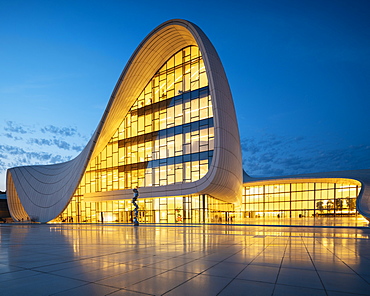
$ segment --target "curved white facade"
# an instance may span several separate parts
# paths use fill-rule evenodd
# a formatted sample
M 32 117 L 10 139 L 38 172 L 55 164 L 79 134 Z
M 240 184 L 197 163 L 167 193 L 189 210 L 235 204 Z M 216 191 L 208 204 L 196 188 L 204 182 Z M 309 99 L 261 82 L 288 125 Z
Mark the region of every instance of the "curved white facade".
M 63 164 L 43 166 L 31 166 L 8 169 L 7 176 L 8 202 L 12 217 L 17 221 L 32 219 L 36 221 L 47 222 L 59 215 L 68 204 L 76 189 L 90 159 L 94 158 L 103 148 L 112 136 L 123 117 L 129 110 L 146 84 L 161 66 L 173 55 L 184 47 L 192 45 L 198 46 L 203 58 L 208 79 L 209 91 L 212 101 L 214 125 L 214 145 L 213 158 L 206 175 L 194 182 L 179 183 L 163 186 L 140 187 L 140 197 L 163 197 L 177 195 L 207 194 L 228 202 L 238 202 L 242 185 L 242 164 L 239 135 L 234 106 L 227 79 L 222 65 L 215 49 L 204 33 L 196 25 L 184 20 L 171 20 L 160 25 L 147 36 L 138 47 L 128 62 L 119 79 L 100 122 L 91 140 L 81 154 L 73 160 Z M 86 195 L 87 199 L 98 201 L 107 200 L 122 199 L 131 197 L 131 190 L 113 190 Z
M 45 165 L 27 166 L 12 168 L 7 171 L 7 187 L 8 205 L 12 218 L 16 221 L 25 221 L 30 220 L 43 222 L 47 222 L 53 219 L 61 212 L 62 212 L 69 202 L 76 188 L 86 166 L 94 141 L 90 141 L 78 157 L 68 162 L 52 165 Z

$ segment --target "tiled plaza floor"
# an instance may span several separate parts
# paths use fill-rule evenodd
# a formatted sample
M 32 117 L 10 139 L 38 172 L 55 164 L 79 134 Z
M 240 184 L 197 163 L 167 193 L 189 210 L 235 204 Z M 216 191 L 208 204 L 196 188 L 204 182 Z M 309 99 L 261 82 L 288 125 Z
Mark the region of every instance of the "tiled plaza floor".
M 334 296 L 355 295 L 370 295 L 370 229 L 363 227 L 350 227 L 344 228 L 259 226 L 214 225 L 141 225 L 137 227 L 121 224 L 112 225 L 32 224 L 28 225 L 2 224 L 0 228 L 0 295 L 79 295 L 189 295 L 193 296 L 202 295 L 330 295 Z

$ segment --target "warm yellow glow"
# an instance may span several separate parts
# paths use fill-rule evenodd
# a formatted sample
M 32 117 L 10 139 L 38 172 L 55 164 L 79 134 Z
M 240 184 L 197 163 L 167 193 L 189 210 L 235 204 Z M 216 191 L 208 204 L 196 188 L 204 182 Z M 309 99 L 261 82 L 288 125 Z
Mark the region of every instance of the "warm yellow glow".
M 195 181 L 205 176 L 212 156 L 202 153 L 204 159 L 192 161 L 188 157 L 184 163 L 169 164 L 165 165 L 151 162 L 168 158 L 214 150 L 214 130 L 212 125 L 206 126 L 202 122 L 202 128 L 194 132 L 186 130 L 179 134 L 157 137 L 154 133 L 161 130 L 184 126 L 213 117 L 211 98 L 207 90 L 208 81 L 203 60 L 199 50 L 195 45 L 181 50 L 167 61 L 143 89 L 138 98 L 115 131 L 112 131 L 113 136 L 102 150 L 95 158 L 91 160 L 73 199 L 61 216 L 60 220 L 79 222 L 100 222 L 102 214 L 105 222 L 129 222 L 132 206 L 129 201 L 85 202 L 82 194 L 130 188 L 137 186 L 156 186 Z M 179 196 L 174 203 L 171 199 L 164 199 L 167 204 L 168 211 L 161 219 L 168 221 L 179 222 L 174 218 L 176 209 L 186 208 L 189 212 L 186 216 L 197 220 L 201 215 L 192 212 L 191 207 L 182 203 L 186 200 Z M 146 222 L 154 222 L 158 215 L 149 212 L 144 214 Z M 139 206 L 147 209 L 153 204 L 154 200 L 149 199 Z M 193 201 L 199 210 L 200 197 L 194 197 Z
M 243 202 L 245 210 L 250 218 L 259 217 L 267 218 L 272 217 L 276 218 L 281 217 L 301 218 L 316 217 L 325 217 L 337 215 L 342 216 L 353 216 L 357 215 L 355 200 L 362 186 L 356 185 L 355 180 L 349 180 L 346 185 L 346 180 L 342 179 L 335 182 L 330 181 L 326 183 L 321 180 L 317 183 L 307 181 L 282 184 L 269 184 L 261 186 L 248 186 L 244 187 Z

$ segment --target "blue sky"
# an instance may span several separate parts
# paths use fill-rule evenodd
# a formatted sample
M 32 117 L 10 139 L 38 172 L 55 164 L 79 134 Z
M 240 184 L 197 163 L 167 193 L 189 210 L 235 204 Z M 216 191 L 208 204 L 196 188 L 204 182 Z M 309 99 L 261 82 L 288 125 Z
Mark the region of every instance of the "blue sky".
M 231 1 L 14 1 L 0 1 L 0 190 L 5 190 L 5 173 L 7 168 L 21 165 L 54 163 L 74 158 L 87 142 L 100 119 L 116 82 L 128 59 L 145 36 L 156 26 L 169 19 L 182 18 L 194 22 L 206 33 L 218 52 L 227 74 L 234 99 L 241 134 L 244 168 L 252 176 L 274 176 L 303 173 L 370 168 L 370 82 L 370 1 L 333 1 L 321 0 L 281 1 L 277 0 Z

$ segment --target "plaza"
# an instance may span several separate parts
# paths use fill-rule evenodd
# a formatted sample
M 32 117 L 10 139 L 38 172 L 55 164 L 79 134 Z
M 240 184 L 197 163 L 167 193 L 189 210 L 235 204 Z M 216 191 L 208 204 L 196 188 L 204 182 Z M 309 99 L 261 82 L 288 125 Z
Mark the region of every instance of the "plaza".
M 3 295 L 193 295 L 370 295 L 370 230 L 365 222 L 342 222 L 338 219 L 329 218 L 321 225 L 312 226 L 299 219 L 289 225 L 257 224 L 258 218 L 253 225 L 169 224 L 143 224 L 138 227 L 127 224 L 66 224 L 50 224 L 24 223 L 0 224 L 0 290 Z

